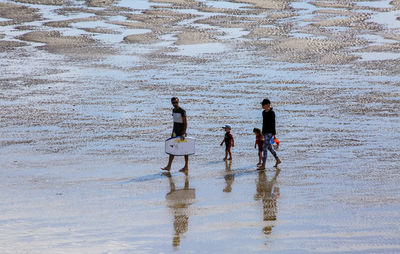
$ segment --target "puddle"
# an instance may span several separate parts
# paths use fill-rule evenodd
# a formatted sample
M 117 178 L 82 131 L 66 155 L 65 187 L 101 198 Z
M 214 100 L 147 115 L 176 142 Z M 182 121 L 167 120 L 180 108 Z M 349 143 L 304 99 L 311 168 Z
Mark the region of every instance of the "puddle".
M 342 32 L 346 32 L 350 29 L 347 27 L 343 27 L 337 26 L 329 27 L 328 25 L 327 29 L 328 28 L 333 32 L 339 32 L 344 33 Z
M 119 0 L 118 2 L 118 6 L 122 7 L 126 7 L 134 9 L 143 10 L 147 10 L 157 6 L 171 6 L 171 4 L 169 3 L 161 3 L 151 2 L 147 0 L 133 0 L 135 1 L 129 0 Z
M 355 53 L 351 53 L 359 56 L 362 58 L 361 61 L 374 61 L 391 60 L 400 59 L 400 53 L 382 52 L 359 52 Z
M 13 19 L 8 19 L 0 17 L 0 22 L 10 21 Z
M 309 21 L 304 21 L 307 20 L 311 20 L 314 18 L 315 14 L 312 13 L 316 10 L 317 10 L 317 7 L 313 5 L 308 2 L 291 2 L 291 7 L 295 9 L 298 14 L 299 15 L 290 19 L 296 20 L 295 21 L 296 26 L 303 27 L 304 27 L 313 23 Z
M 102 21 L 91 21 L 89 22 L 80 22 L 71 24 L 71 26 L 75 27 L 80 29 L 85 28 L 108 29 L 112 31 L 115 31 L 117 33 L 97 33 L 92 37 L 105 43 L 106 43 L 110 44 L 122 42 L 124 37 L 131 35 L 139 34 L 143 34 L 151 32 L 153 30 L 147 29 L 132 29 L 126 28 L 122 26 L 106 23 Z M 92 34 L 94 33 L 88 32 L 85 33 Z
M 243 37 L 249 34 L 250 32 L 244 29 L 240 28 L 223 28 L 219 31 L 226 33 L 225 35 L 221 36 L 217 36 L 217 38 L 225 40 L 229 40 L 236 39 Z
M 327 39 L 327 37 L 325 36 L 317 36 L 312 34 L 297 32 L 291 32 L 290 35 L 295 38 L 310 38 L 319 39 L 324 40 L 322 39 Z
M 227 1 L 211 1 L 201 0 L 198 2 L 202 2 L 208 6 L 216 8 L 229 9 L 238 9 L 248 7 L 252 7 L 252 5 L 248 4 L 231 2 Z
M 355 5 L 359 6 L 375 8 L 391 8 L 394 6 L 390 4 L 393 1 L 391 0 L 385 0 L 383 1 L 369 1 L 355 2 Z
M 387 39 L 379 35 L 371 34 L 362 34 L 364 35 L 359 35 L 358 37 L 365 40 L 369 41 L 370 44 L 368 45 L 373 46 L 378 46 L 388 44 L 396 43 L 399 41 Z
M 393 11 L 380 13 L 376 13 L 370 16 L 372 17 L 366 21 L 371 22 L 372 22 L 385 26 L 386 28 L 393 29 L 399 29 L 400 27 L 400 20 L 396 19 L 399 17 L 400 17 L 400 10 L 396 10 L 398 11 Z
M 194 57 L 203 55 L 204 54 L 210 54 L 221 53 L 229 49 L 227 46 L 221 43 L 206 43 L 202 44 L 186 45 L 176 46 L 176 48 L 180 51 L 169 53 L 167 54 L 176 55 L 181 55 Z
M 139 56 L 135 55 L 113 55 L 108 57 L 106 57 L 108 58 L 100 62 L 103 64 L 107 64 L 118 67 L 119 68 L 128 68 L 134 64 L 135 63 L 139 62 L 141 59 Z
M 310 13 L 319 9 L 314 5 L 309 3 L 311 1 L 302 1 L 300 2 L 292 2 L 291 5 L 292 8 L 301 10 L 302 13 Z

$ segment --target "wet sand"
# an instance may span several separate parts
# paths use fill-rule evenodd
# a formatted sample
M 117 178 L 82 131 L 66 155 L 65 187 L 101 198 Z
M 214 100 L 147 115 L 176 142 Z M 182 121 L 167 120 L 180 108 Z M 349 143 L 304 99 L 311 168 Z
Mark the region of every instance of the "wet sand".
M 218 253 L 270 252 L 277 253 L 341 252 L 352 253 L 400 253 L 400 220 L 399 121 L 400 1 L 309 2 L 245 0 L 236 1 L 164 0 L 112 1 L 2 0 L 0 4 L 0 117 L 0 253 L 169 253 L 173 252 Z M 183 158 L 176 158 L 170 175 L 163 175 L 159 168 L 167 164 L 163 141 L 171 134 L 170 99 L 173 95 L 181 98 L 181 106 L 188 111 L 189 134 L 197 139 L 196 155 L 190 157 L 190 169 L 188 177 L 178 171 L 183 165 Z M 264 97 L 270 98 L 277 116 L 277 130 L 281 146 L 277 152 L 283 161 L 277 170 L 270 154 L 266 172 L 256 172 L 257 155 L 252 128 L 262 126 L 260 102 Z M 224 134 L 220 127 L 227 123 L 231 124 L 235 142 L 232 163 L 223 163 L 224 150 L 219 146 Z

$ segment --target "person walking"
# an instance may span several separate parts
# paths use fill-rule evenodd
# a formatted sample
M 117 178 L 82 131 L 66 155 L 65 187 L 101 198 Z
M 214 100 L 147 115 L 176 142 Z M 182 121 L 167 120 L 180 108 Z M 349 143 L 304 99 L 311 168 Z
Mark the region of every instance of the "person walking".
M 171 102 L 173 106 L 172 114 L 173 118 L 173 128 L 172 132 L 171 137 L 176 137 L 180 136 L 180 138 L 182 141 L 185 139 L 187 126 L 187 122 L 186 111 L 182 108 L 179 105 L 179 98 L 175 97 L 171 97 Z M 170 171 L 172 163 L 174 159 L 174 155 L 169 155 L 169 160 L 167 166 L 163 168 L 160 168 L 163 170 Z M 187 154 L 183 157 L 185 158 L 185 163 L 184 167 L 179 171 L 187 173 L 188 171 L 188 163 L 189 159 Z
M 225 142 L 225 156 L 223 160 L 225 161 L 228 160 L 232 160 L 231 148 L 234 147 L 234 139 L 232 134 L 231 133 L 231 125 L 227 124 L 226 125 L 222 127 L 224 129 L 225 133 L 224 138 L 221 143 L 220 146 L 222 146 Z M 229 154 L 229 159 L 228 157 Z
M 261 103 L 263 109 L 264 109 L 262 113 L 263 118 L 263 122 L 262 133 L 264 135 L 263 152 L 263 158 L 262 163 L 258 168 L 258 170 L 264 170 L 267 158 L 267 153 L 269 150 L 274 157 L 276 161 L 275 167 L 277 167 L 281 162 L 281 161 L 278 157 L 270 142 L 271 138 L 276 138 L 275 118 L 275 114 L 272 107 L 271 108 L 271 103 L 269 99 L 264 99 Z
M 254 128 L 253 131 L 256 137 L 256 141 L 255 142 L 254 147 L 256 150 L 258 145 L 258 153 L 259 163 L 258 161 L 257 166 L 261 166 L 262 164 L 263 154 L 263 150 L 264 136 L 262 134 L 260 129 L 258 128 Z

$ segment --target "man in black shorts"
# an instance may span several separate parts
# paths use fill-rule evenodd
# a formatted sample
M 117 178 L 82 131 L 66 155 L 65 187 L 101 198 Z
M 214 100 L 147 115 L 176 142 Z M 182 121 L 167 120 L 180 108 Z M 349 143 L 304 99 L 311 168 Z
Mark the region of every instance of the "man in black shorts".
M 174 107 L 172 112 L 173 120 L 173 130 L 171 136 L 171 137 L 175 137 L 180 136 L 180 140 L 184 140 L 186 135 L 187 124 L 186 111 L 179 106 L 179 99 L 176 97 L 172 97 L 171 102 L 173 106 Z M 165 167 L 161 169 L 163 170 L 170 171 L 173 159 L 174 159 L 174 155 L 170 155 L 169 158 L 168 165 Z M 187 172 L 188 170 L 188 155 L 184 155 L 185 161 L 185 166 L 179 171 L 183 172 Z

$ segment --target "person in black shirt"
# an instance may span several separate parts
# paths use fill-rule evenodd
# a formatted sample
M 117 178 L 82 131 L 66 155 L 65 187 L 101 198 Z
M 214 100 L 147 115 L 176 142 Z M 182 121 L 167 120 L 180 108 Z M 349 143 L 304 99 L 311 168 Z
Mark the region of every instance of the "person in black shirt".
M 269 99 L 264 99 L 261 103 L 264 110 L 262 113 L 263 119 L 263 123 L 262 134 L 264 135 L 263 154 L 263 158 L 262 165 L 257 168 L 260 170 L 264 170 L 267 158 L 267 150 L 269 150 L 274 157 L 276 161 L 275 167 L 277 167 L 281 162 L 281 161 L 278 157 L 270 142 L 271 138 L 275 138 L 276 133 L 275 124 L 275 114 L 271 106 L 271 103 Z
M 186 135 L 187 124 L 186 111 L 179 106 L 179 99 L 176 97 L 171 98 L 171 100 L 173 107 L 174 107 L 172 112 L 173 120 L 173 128 L 172 132 L 171 137 L 176 137 L 180 136 L 180 140 L 184 140 Z M 170 154 L 168 164 L 166 167 L 162 168 L 162 170 L 170 171 L 174 156 Z M 188 169 L 188 155 L 184 155 L 185 161 L 185 166 L 179 171 L 187 173 Z

